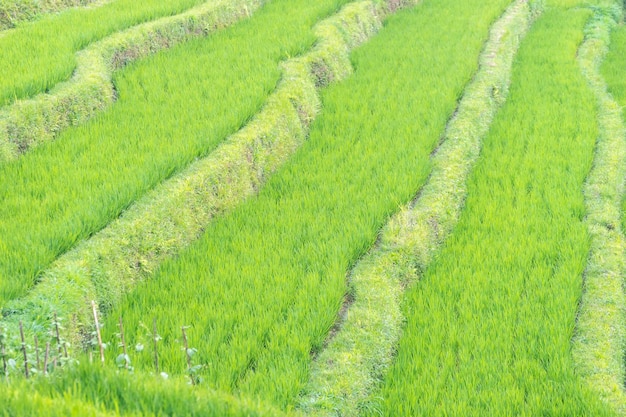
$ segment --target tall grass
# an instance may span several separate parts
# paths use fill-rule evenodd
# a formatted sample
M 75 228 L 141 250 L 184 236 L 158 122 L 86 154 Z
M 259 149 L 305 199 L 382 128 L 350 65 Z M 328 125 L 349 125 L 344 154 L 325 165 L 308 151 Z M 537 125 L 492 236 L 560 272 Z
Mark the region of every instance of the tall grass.
M 90 43 L 122 29 L 160 17 L 179 13 L 186 9 L 203 2 L 203 0 L 170 0 L 166 1 L 156 0 L 117 0 L 95 8 L 84 8 L 69 10 L 59 15 L 50 15 L 36 22 L 26 23 L 0 36 L 0 106 L 4 106 L 18 99 L 31 96 L 48 90 L 58 83 L 69 78 L 76 65 L 75 53 Z
M 141 195 L 198 157 L 207 154 L 224 138 L 241 127 L 260 107 L 277 82 L 280 74 L 277 63 L 310 47 L 314 37 L 311 27 L 320 17 L 332 12 L 346 0 L 326 0 L 318 2 L 276 0 L 251 19 L 207 39 L 193 41 L 135 65 L 119 74 L 115 79 L 120 99 L 115 107 L 83 126 L 66 131 L 57 141 L 41 147 L 19 160 L 0 167 L 0 190 L 4 196 L 0 213 L 0 305 L 26 292 L 33 284 L 39 271 L 82 239 L 101 229 Z
M 334 320 L 346 289 L 345 273 L 370 246 L 389 215 L 413 196 L 429 173 L 429 157 L 454 109 L 461 92 L 476 70 L 478 56 L 491 24 L 510 2 L 503 0 L 479 1 L 427 0 L 413 9 L 391 17 L 377 37 L 353 54 L 355 74 L 344 82 L 324 91 L 322 115 L 314 122 L 309 139 L 284 168 L 276 172 L 257 197 L 207 227 L 203 238 L 174 260 L 165 263 L 150 280 L 143 282 L 109 317 L 123 315 L 129 340 L 142 334 L 140 323 L 156 316 L 164 338 L 160 352 L 163 368 L 172 373 L 185 371 L 186 365 L 177 340 L 180 324 L 192 325 L 188 332 L 191 345 L 197 348 L 196 363 L 207 365 L 200 373 L 206 386 L 263 399 L 289 410 L 306 381 L 311 352 L 319 350 Z M 136 360 L 137 367 L 150 369 L 153 365 L 147 355 Z M 113 320 L 104 329 L 110 339 L 115 331 Z
M 570 345 L 590 242 L 583 221 L 586 212 L 581 187 L 591 167 L 595 140 L 598 134 L 595 99 L 579 69 L 576 56 L 590 12 L 574 7 L 576 2 L 548 2 L 547 10 L 530 31 L 521 47 L 514 68 L 509 99 L 496 118 L 484 145 L 482 155 L 470 179 L 465 209 L 455 231 L 438 258 L 426 272 L 423 279 L 408 292 L 404 306 L 407 322 L 395 362 L 380 392 L 376 394 L 382 415 L 476 416 L 493 415 L 610 415 L 608 410 L 584 385 L 574 370 Z

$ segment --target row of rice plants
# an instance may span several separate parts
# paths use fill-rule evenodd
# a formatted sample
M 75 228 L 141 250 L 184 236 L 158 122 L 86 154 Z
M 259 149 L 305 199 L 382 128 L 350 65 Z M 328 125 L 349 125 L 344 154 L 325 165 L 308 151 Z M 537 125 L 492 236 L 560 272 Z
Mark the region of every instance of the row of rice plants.
M 219 29 L 227 27 L 248 16 L 264 4 L 265 0 L 213 0 L 197 6 L 183 13 L 151 21 L 111 35 L 97 42 L 91 44 L 76 55 L 76 68 L 70 80 L 57 84 L 48 94 L 39 94 L 32 98 L 20 100 L 0 110 L 0 164 L 14 159 L 37 145 L 55 139 L 57 135 L 68 127 L 81 124 L 116 100 L 116 92 L 112 81 L 113 73 L 134 61 L 162 50 L 197 37 L 205 36 Z
M 115 32 L 142 22 L 177 13 L 203 2 L 203 0 L 170 0 L 166 2 L 159 0 L 116 0 L 97 7 L 72 9 L 58 15 L 49 15 L 35 22 L 25 23 L 10 31 L 3 33 L 0 37 L 0 49 L 2 53 L 0 61 L 0 106 L 6 105 L 20 98 L 29 97 L 48 90 L 61 81 L 68 79 L 74 70 L 76 63 L 75 53 L 90 43 Z
M 87 5 L 92 4 L 98 0 L 0 0 L 0 31 L 15 27 L 18 23 L 29 20 L 33 20 L 46 14 L 51 13 L 58 12 L 67 8 Z
M 374 247 L 356 265 L 349 276 L 350 296 L 344 304 L 344 316 L 336 325 L 337 330 L 312 365 L 310 379 L 305 389 L 301 408 L 312 414 L 326 415 L 329 409 L 346 416 L 358 415 L 358 410 L 366 408 L 369 394 L 374 390 L 392 361 L 394 349 L 401 335 L 403 317 L 401 311 L 402 289 L 420 277 L 458 221 L 466 195 L 466 182 L 472 167 L 478 157 L 482 140 L 486 135 L 494 116 L 505 100 L 508 92 L 513 60 L 520 43 L 534 20 L 541 12 L 541 3 L 516 0 L 492 27 L 489 38 L 481 54 L 479 70 L 465 90 L 453 117 L 448 124 L 440 145 L 432 158 L 432 172 L 416 200 L 391 218 Z
M 620 416 L 626 413 L 626 393 L 624 385 L 626 370 L 624 359 L 626 343 L 626 297 L 624 293 L 624 279 L 626 275 L 626 240 L 621 226 L 622 204 L 626 182 L 626 132 L 622 118 L 622 108 L 607 92 L 606 84 L 600 73 L 600 66 L 609 46 L 611 29 L 623 18 L 622 0 L 605 0 L 596 4 L 593 17 L 587 25 L 585 38 L 578 55 L 581 69 L 597 99 L 599 132 L 593 165 L 585 184 L 584 193 L 587 210 L 585 218 L 590 238 L 590 251 L 584 277 L 583 295 L 580 302 L 572 351 L 578 372 L 598 395 L 609 403 Z
M 414 195 L 429 174 L 429 156 L 441 135 L 461 93 L 477 68 L 477 59 L 490 25 L 511 2 L 504 0 L 477 1 L 425 0 L 420 5 L 389 18 L 379 36 L 354 53 L 355 75 L 323 93 L 324 113 L 313 123 L 310 137 L 285 167 L 278 171 L 256 197 L 208 226 L 202 238 L 176 259 L 164 263 L 152 278 L 142 283 L 112 312 L 105 328 L 106 340 L 114 337 L 118 315 L 122 315 L 129 344 L 142 334 L 142 323 L 156 316 L 163 340 L 159 349 L 162 367 L 170 370 L 185 369 L 184 357 L 179 352 L 180 324 L 192 325 L 189 343 L 198 349 L 194 363 L 206 366 L 199 373 L 207 385 L 225 391 L 263 399 L 283 408 L 293 407 L 306 381 L 311 352 L 319 350 L 334 320 L 346 289 L 345 272 L 370 247 L 388 216 Z M 152 369 L 152 359 L 146 355 L 137 357 L 136 368 Z M 389 68 L 394 68 L 394 77 L 389 76 Z
M 514 67 L 509 99 L 495 119 L 469 183 L 466 205 L 455 231 L 421 281 L 407 293 L 404 308 L 407 321 L 396 359 L 378 396 L 378 411 L 386 415 L 477 416 L 490 415 L 610 415 L 609 411 L 576 374 L 570 345 L 589 247 L 589 239 L 584 221 L 585 209 L 582 186 L 591 167 L 597 131 L 595 98 L 580 70 L 576 58 L 590 10 L 581 8 L 578 1 L 546 1 L 547 10 L 530 31 L 520 49 Z
M 24 294 L 34 283 L 37 273 L 79 241 L 102 228 L 145 192 L 191 162 L 194 158 L 207 154 L 228 135 L 237 130 L 257 111 L 276 84 L 280 75 L 278 62 L 309 47 L 315 39 L 311 27 L 320 17 L 332 12 L 345 0 L 326 0 L 317 2 L 276 0 L 254 17 L 211 38 L 192 41 L 128 68 L 116 78 L 120 98 L 116 105 L 87 124 L 65 131 L 57 141 L 38 148 L 21 159 L 0 167 L 0 188 L 4 195 L 0 210 L 0 307 L 8 300 Z

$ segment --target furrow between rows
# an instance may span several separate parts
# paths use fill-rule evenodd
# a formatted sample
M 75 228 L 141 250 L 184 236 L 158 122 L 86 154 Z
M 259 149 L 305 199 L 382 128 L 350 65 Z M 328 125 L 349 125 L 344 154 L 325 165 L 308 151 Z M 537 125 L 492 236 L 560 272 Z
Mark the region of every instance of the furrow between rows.
M 578 56 L 581 69 L 596 97 L 598 109 L 599 135 L 597 139 L 593 166 L 586 180 L 584 191 L 587 214 L 585 220 L 591 241 L 588 263 L 585 271 L 583 293 L 580 304 L 572 350 L 578 370 L 592 389 L 621 415 L 626 414 L 626 369 L 625 360 L 626 338 L 626 296 L 624 292 L 624 280 L 626 276 L 626 243 L 621 221 L 626 175 L 626 136 L 621 107 L 608 92 L 606 84 L 600 72 L 600 67 L 609 48 L 611 31 L 623 17 L 622 3 L 617 1 L 604 1 L 594 9 L 594 16 L 587 25 L 585 41 L 580 47 Z
M 383 232 L 377 245 L 355 266 L 349 276 L 350 301 L 336 331 L 323 351 L 316 357 L 300 407 L 310 415 L 356 416 L 388 367 L 401 332 L 403 317 L 400 306 L 403 288 L 418 279 L 458 220 L 467 191 L 466 180 L 479 154 L 481 141 L 488 131 L 491 121 L 507 96 L 513 59 L 521 41 L 540 9 L 524 0 L 516 0 L 494 25 L 480 58 L 480 67 L 473 80 L 467 87 L 454 115 L 447 127 L 442 143 L 433 157 L 431 176 L 414 202 L 393 217 Z
M 231 25 L 248 16 L 264 4 L 266 0 L 212 0 L 178 15 L 166 17 L 119 32 L 93 44 L 77 54 L 77 65 L 71 79 L 58 85 L 49 93 L 39 95 L 33 98 L 18 101 L 0 110 L 0 164 L 13 160 L 34 147 L 56 138 L 59 133 L 68 127 L 79 125 L 111 105 L 116 99 L 116 92 L 112 79 L 114 72 L 134 61 L 194 38 L 204 36 Z

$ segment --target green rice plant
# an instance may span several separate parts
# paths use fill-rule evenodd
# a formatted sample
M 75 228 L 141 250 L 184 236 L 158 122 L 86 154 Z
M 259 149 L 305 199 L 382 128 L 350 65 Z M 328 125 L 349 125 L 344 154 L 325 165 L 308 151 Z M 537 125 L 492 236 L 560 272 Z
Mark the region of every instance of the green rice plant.
M 53 139 L 62 131 L 70 126 L 82 123 L 111 104 L 115 99 L 117 94 L 111 79 L 114 71 L 122 68 L 132 61 L 193 38 L 206 35 L 220 28 L 227 27 L 253 12 L 263 4 L 264 0 L 212 0 L 173 17 L 166 17 L 119 32 L 91 45 L 77 54 L 76 69 L 70 81 L 58 85 L 48 94 L 41 94 L 31 99 L 19 101 L 0 111 L 0 163 L 14 159 L 39 144 Z
M 346 0 L 326 0 L 317 2 L 277 0 L 261 10 L 261 14 L 207 38 L 192 41 L 129 67 L 115 77 L 119 96 L 118 104 L 81 127 L 66 130 L 57 141 L 43 145 L 20 159 L 0 167 L 0 188 L 4 202 L 0 207 L 0 306 L 6 306 L 7 301 L 25 294 L 37 279 L 37 275 L 59 256 L 118 217 L 132 202 L 194 160 L 211 152 L 225 137 L 241 128 L 259 109 L 279 80 L 278 62 L 309 48 L 315 39 L 311 26 L 322 17 L 334 11 Z
M 526 36 L 514 64 L 509 98 L 495 118 L 490 132 L 483 142 L 482 154 L 470 177 L 465 207 L 455 230 L 421 280 L 407 292 L 403 308 L 407 320 L 396 358 L 380 391 L 374 394 L 367 415 L 460 416 L 509 415 L 611 415 L 610 410 L 586 385 L 576 372 L 571 353 L 571 343 L 590 241 L 584 219 L 587 211 L 581 189 L 591 167 L 595 140 L 598 135 L 596 100 L 580 70 L 576 57 L 590 13 L 575 2 L 546 1 L 546 10 Z
M 56 84 L 69 78 L 76 67 L 76 52 L 83 49 L 91 43 L 123 29 L 164 16 L 177 14 L 203 2 L 203 0 L 141 0 L 116 0 L 98 7 L 73 9 L 58 15 L 47 16 L 35 22 L 25 23 L 14 29 L 3 33 L 0 37 L 0 50 L 2 54 L 0 61 L 0 106 L 4 106 L 20 99 L 51 90 Z
M 578 55 L 581 69 L 597 99 L 599 132 L 593 165 L 586 182 L 584 192 L 587 209 L 586 223 L 591 242 L 589 257 L 584 276 L 583 296 L 580 303 L 572 352 L 578 372 L 595 392 L 621 415 L 626 414 L 626 393 L 624 383 L 626 376 L 625 352 L 626 344 L 626 297 L 624 293 L 626 242 L 621 224 L 626 174 L 626 132 L 622 118 L 622 109 L 609 93 L 600 72 L 601 63 L 608 50 L 611 29 L 623 18 L 622 1 L 607 0 L 598 4 L 594 9 L 594 15 L 587 25 L 585 38 Z
M 352 77 L 323 91 L 323 113 L 312 123 L 310 137 L 292 158 L 271 177 L 255 199 L 251 199 L 226 216 L 214 219 L 205 229 L 203 237 L 176 258 L 163 263 L 156 273 L 124 298 L 108 317 L 123 315 L 128 343 L 142 331 L 141 323 L 157 318 L 159 331 L 163 338 L 159 346 L 160 367 L 170 374 L 184 374 L 187 366 L 180 350 L 179 326 L 188 325 L 189 344 L 197 348 L 196 363 L 206 365 L 200 374 L 204 386 L 267 402 L 287 411 L 293 408 L 306 379 L 312 353 L 319 351 L 333 323 L 346 290 L 345 272 L 374 242 L 379 229 L 399 206 L 410 200 L 429 175 L 429 155 L 438 142 L 464 88 L 476 70 L 477 60 L 490 26 L 511 2 L 503 0 L 480 1 L 426 0 L 414 8 L 389 17 L 382 32 L 352 54 L 355 71 Z M 150 354 L 134 357 L 135 369 L 153 369 Z M 315 67 L 320 85 L 330 78 L 323 66 Z M 104 327 L 105 340 L 111 338 L 115 330 L 112 321 Z
M 367 408 L 367 399 L 391 362 L 394 349 L 400 336 L 403 318 L 400 305 L 403 288 L 420 276 L 458 220 L 466 194 L 466 181 L 472 166 L 478 157 L 481 141 L 486 134 L 495 114 L 506 98 L 509 86 L 512 62 L 521 41 L 532 22 L 541 11 L 524 0 L 518 0 L 512 4 L 491 28 L 490 36 L 481 54 L 479 69 L 466 89 L 453 117 L 448 124 L 441 144 L 432 158 L 433 167 L 429 179 L 414 202 L 393 217 L 382 232 L 377 243 L 349 274 L 350 295 L 343 307 L 344 312 L 324 350 L 316 357 L 311 369 L 311 374 L 299 406 L 310 415 L 357 416 L 361 409 Z
M 21 22 L 35 19 L 49 13 L 58 12 L 70 7 L 75 7 L 89 5 L 98 5 L 103 0 L 0 0 L 0 31 L 14 27 Z

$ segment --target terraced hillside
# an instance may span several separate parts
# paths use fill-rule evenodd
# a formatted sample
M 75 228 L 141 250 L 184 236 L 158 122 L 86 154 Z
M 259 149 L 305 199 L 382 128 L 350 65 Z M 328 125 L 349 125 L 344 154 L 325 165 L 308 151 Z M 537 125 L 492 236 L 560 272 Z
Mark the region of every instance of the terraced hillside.
M 7 0 L 0 4 L 9 28 L 0 37 L 0 159 L 0 414 L 8 416 L 54 415 L 343 416 L 626 415 L 625 176 L 626 41 L 622 1 L 613 0 L 208 0 L 33 3 Z

